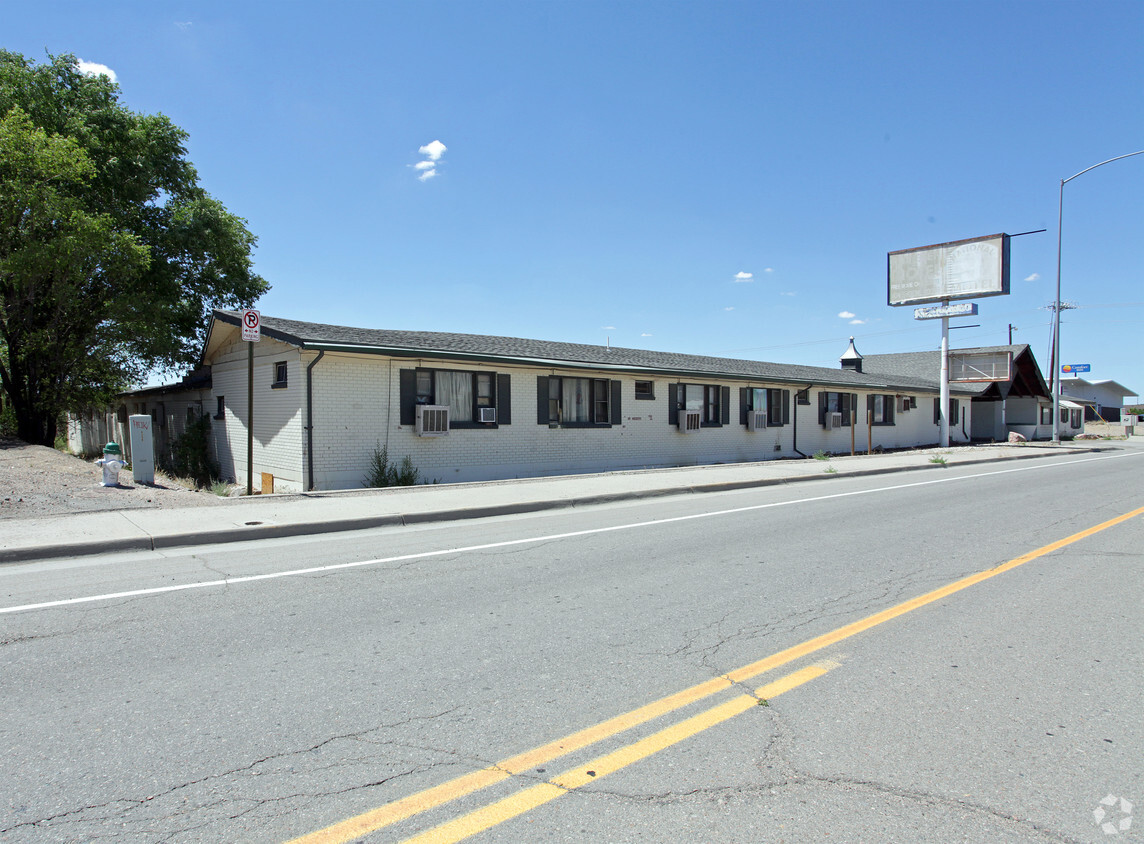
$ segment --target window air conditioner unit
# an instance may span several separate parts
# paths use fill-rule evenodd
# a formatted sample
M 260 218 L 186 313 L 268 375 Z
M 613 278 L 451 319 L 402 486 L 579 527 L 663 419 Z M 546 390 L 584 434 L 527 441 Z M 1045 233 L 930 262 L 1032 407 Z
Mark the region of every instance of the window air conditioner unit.
M 449 432 L 449 406 L 418 405 L 416 409 L 416 435 L 422 437 L 446 436 Z
M 496 423 L 497 419 L 497 413 L 495 408 L 489 407 L 479 408 L 479 422 L 484 423 Z
M 748 424 L 748 430 L 753 431 L 764 430 L 767 426 L 767 412 L 764 410 L 753 410 L 748 412 L 747 420 Z
M 842 416 L 841 412 L 828 412 L 825 416 L 825 428 L 828 430 L 842 428 Z
M 905 412 L 911 409 L 911 402 L 909 396 L 898 396 L 898 405 L 897 410 L 900 412 Z
M 698 410 L 679 410 L 678 425 L 680 432 L 685 433 L 693 433 L 699 431 L 701 427 L 701 421 L 702 411 Z

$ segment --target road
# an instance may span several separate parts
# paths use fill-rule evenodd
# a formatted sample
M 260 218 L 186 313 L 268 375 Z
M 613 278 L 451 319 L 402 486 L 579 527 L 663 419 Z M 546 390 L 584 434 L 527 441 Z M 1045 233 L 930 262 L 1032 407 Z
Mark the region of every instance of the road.
M 503 518 L 194 549 L 0 567 L 0 783 L 0 842 L 224 842 L 464 840 L 487 842 L 1117 841 L 1141 836 L 1144 797 L 1144 483 L 1144 450 L 803 484 Z

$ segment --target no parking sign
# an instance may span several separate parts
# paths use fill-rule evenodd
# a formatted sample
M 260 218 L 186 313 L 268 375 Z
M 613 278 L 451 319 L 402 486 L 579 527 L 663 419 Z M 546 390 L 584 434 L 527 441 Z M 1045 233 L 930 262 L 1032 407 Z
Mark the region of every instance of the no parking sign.
M 251 309 L 242 310 L 242 340 L 245 342 L 260 342 L 260 315 L 259 311 Z

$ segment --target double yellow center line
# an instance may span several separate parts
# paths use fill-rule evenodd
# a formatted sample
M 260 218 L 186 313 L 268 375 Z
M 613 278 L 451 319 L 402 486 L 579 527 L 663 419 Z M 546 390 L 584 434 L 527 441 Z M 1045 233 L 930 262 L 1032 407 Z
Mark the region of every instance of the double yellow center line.
M 342 844 L 488 787 L 582 749 L 807 656 L 1140 515 L 1144 513 L 1144 506 L 1015 558 L 996 567 L 976 573 L 752 663 L 544 745 L 309 834 L 294 839 L 287 844 Z M 835 663 L 822 663 L 805 667 L 757 689 L 753 695 L 745 693 L 605 755 L 416 836 L 409 842 L 456 842 L 519 815 L 744 712 L 762 700 L 768 700 L 826 673 Z

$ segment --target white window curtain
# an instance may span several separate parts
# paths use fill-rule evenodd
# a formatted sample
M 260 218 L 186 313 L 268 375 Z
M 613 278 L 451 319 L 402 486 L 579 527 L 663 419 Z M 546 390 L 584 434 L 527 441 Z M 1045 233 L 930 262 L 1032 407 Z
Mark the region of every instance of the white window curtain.
M 436 376 L 436 399 L 438 404 L 450 406 L 450 421 L 472 422 L 473 397 L 473 378 L 471 373 L 467 372 L 445 371 L 437 371 Z
M 589 413 L 589 384 L 588 379 L 571 378 L 564 378 L 562 400 L 563 422 L 567 423 L 588 422 L 590 418 Z

